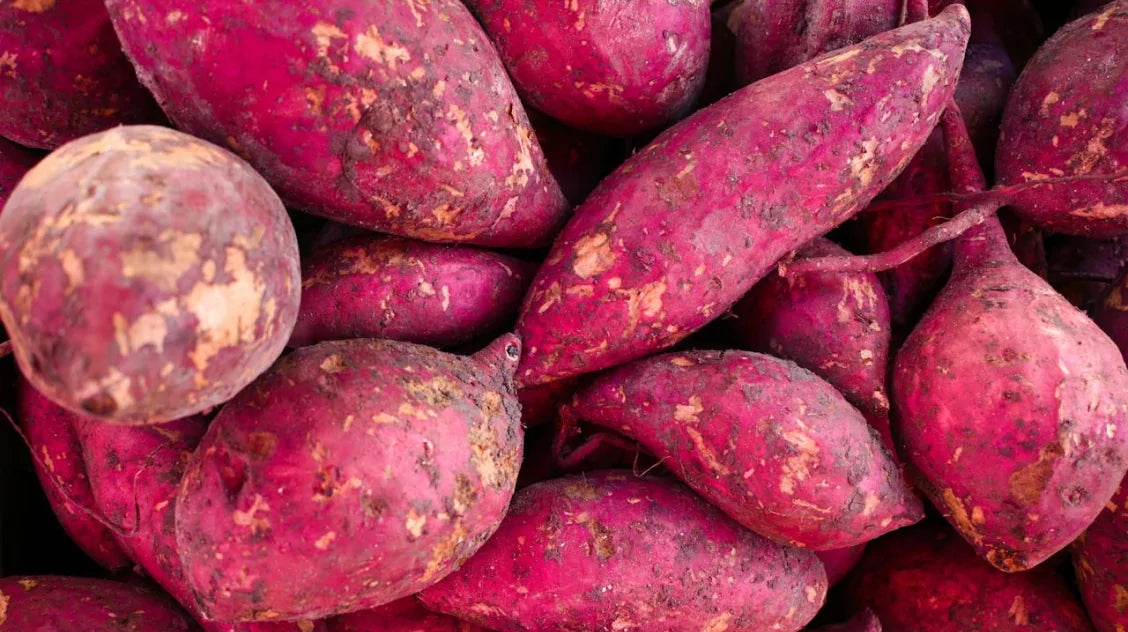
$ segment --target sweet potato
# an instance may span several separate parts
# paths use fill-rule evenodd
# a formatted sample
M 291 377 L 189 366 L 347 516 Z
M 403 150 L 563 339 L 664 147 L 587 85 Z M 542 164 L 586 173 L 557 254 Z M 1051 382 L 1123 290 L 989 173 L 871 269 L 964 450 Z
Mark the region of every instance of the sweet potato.
M 882 632 L 882 626 L 876 615 L 871 610 L 863 610 L 858 613 L 848 621 L 842 624 L 822 626 L 812 632 Z
M 578 391 L 561 415 L 594 423 L 636 440 L 700 495 L 744 526 L 782 544 L 829 550 L 861 544 L 891 530 L 912 524 L 923 517 L 922 505 L 905 484 L 895 463 L 860 413 L 827 383 L 791 362 L 751 352 L 690 351 L 665 354 L 628 364 L 599 376 Z
M 860 565 L 843 584 L 845 600 L 859 607 L 868 607 L 877 615 L 885 632 L 964 632 L 972 630 L 999 632 L 1091 632 L 1092 628 L 1068 584 L 1057 574 L 1045 568 L 1011 575 L 995 569 L 983 561 L 950 529 L 923 526 L 897 532 L 871 543 Z
M 789 359 L 827 381 L 863 413 L 891 451 L 894 447 L 889 428 L 889 405 L 885 385 L 888 366 L 891 327 L 889 304 L 880 282 L 873 273 L 839 274 L 810 274 L 786 279 L 774 272 L 756 285 L 734 308 L 735 319 L 730 321 L 731 329 L 744 348 Z M 817 239 L 799 251 L 799 256 L 848 255 L 847 251 L 828 240 Z
M 0 138 L 0 209 L 1 211 L 6 200 L 18 182 L 29 169 L 38 161 L 38 157 L 32 152 L 16 144 Z
M 568 2 L 509 0 L 467 0 L 499 52 L 522 97 L 535 108 L 575 128 L 617 137 L 628 137 L 660 128 L 688 112 L 701 92 L 708 63 L 710 36 L 709 0 L 575 0 Z
M 1128 585 L 1128 544 L 1123 535 L 1128 529 L 1128 486 L 1122 481 L 1120 487 L 1107 507 L 1075 542 L 1072 547 L 1072 558 L 1082 599 L 1090 618 L 1098 632 L 1119 632 L 1128 626 L 1128 607 L 1123 596 Z
M 466 246 L 437 245 L 400 238 L 373 236 L 342 240 L 316 250 L 303 260 L 301 309 L 289 345 L 299 347 L 323 341 L 351 338 L 381 338 L 449 348 L 493 335 L 510 326 L 536 265 L 512 257 Z
M 1088 318 L 1015 258 L 995 217 L 966 233 L 956 242 L 953 275 L 896 356 L 893 378 L 894 430 L 916 483 L 978 552 L 998 568 L 1012 572 L 1032 568 L 1069 544 L 1102 510 L 1128 466 L 1128 370 L 1115 344 Z M 975 192 L 985 183 L 957 114 L 945 115 L 945 130 L 950 136 L 953 182 L 958 191 Z
M 0 628 L 14 632 L 78 630 L 85 632 L 187 632 L 194 629 L 186 615 L 173 607 L 163 598 L 140 587 L 107 580 L 53 576 L 14 576 L 0 579 Z
M 20 368 L 36 389 L 70 411 L 119 423 L 154 423 L 190 415 L 227 400 L 267 368 L 282 351 L 296 319 L 300 297 L 300 274 L 296 237 L 281 202 L 262 178 L 234 154 L 166 127 L 132 126 L 116 128 L 66 144 L 34 167 L 13 191 L 0 218 L 0 312 Z
M 865 543 L 846 548 L 823 551 L 817 551 L 816 554 L 822 563 L 827 574 L 829 586 L 834 586 L 840 581 L 858 564 L 865 552 Z
M 130 560 L 119 545 L 113 532 L 86 511 L 95 506 L 79 437 L 73 423 L 77 416 L 59 407 L 37 391 L 22 376 L 17 383 L 18 417 L 35 458 L 32 459 L 37 476 L 51 507 L 67 535 L 96 563 L 110 571 L 120 570 L 129 565 Z
M 475 625 L 446 615 L 427 611 L 414 597 L 407 597 L 377 608 L 334 617 L 327 622 L 327 632 L 486 632 Z
M 1105 296 L 1122 269 L 1128 261 L 1128 236 L 1104 239 L 1093 239 L 1064 235 L 1056 235 L 1047 239 L 1048 280 L 1052 286 L 1075 305 L 1083 310 L 1091 313 Z
M 230 2 L 223 0 L 107 0 L 111 18 L 140 77 L 179 128 L 236 150 L 270 181 L 290 206 L 345 223 L 429 241 L 461 241 L 491 246 L 530 247 L 548 244 L 569 209 L 558 185 L 552 180 L 523 108 L 495 50 L 466 8 L 456 0 L 421 2 L 338 0 Z M 250 69 L 232 59 L 270 59 Z
M 420 594 L 425 606 L 503 632 L 534 630 L 598 630 L 690 632 L 703 630 L 795 632 L 811 619 L 823 602 L 827 587 L 824 571 L 813 553 L 774 544 L 740 527 L 680 485 L 666 479 L 639 478 L 629 472 L 601 471 L 581 477 L 558 479 L 533 485 L 519 492 L 496 535 L 455 573 Z
M 559 185 L 570 204 L 580 205 L 603 178 L 622 162 L 626 156 L 624 143 L 619 139 L 574 129 L 534 110 L 529 110 L 528 114 L 539 143 L 545 155 L 550 172 Z
M 996 160 L 996 173 L 1000 185 L 1012 185 L 1057 176 L 1097 176 L 1121 172 L 1128 167 L 1128 110 L 1122 106 L 1128 98 L 1128 0 L 1120 0 L 1065 26 L 1040 48 L 1014 85 L 1005 111 Z M 1122 177 L 1088 180 L 1018 190 L 1010 200 L 1015 211 L 1021 217 L 1050 231 L 1094 237 L 1113 236 L 1128 232 L 1128 179 Z
M 293 352 L 221 410 L 190 462 L 176 501 L 176 540 L 193 590 L 205 617 L 225 621 L 318 618 L 379 606 L 411 594 L 443 578 L 477 550 L 498 526 L 513 492 L 521 459 L 522 433 L 512 378 L 520 355 L 520 341 L 510 333 L 468 359 L 414 344 L 371 340 L 328 341 Z
M 71 140 L 121 124 L 160 122 L 160 112 L 151 95 L 141 85 L 123 52 L 103 3 L 99 0 L 15 0 L 0 4 L 0 85 L 5 107 L 0 108 L 0 135 L 28 147 L 51 149 Z
M 967 11 L 956 5 L 935 18 L 876 36 L 866 42 L 773 76 L 737 92 L 675 125 L 605 179 L 575 214 L 558 237 L 525 300 L 517 328 L 527 347 L 518 378 L 525 384 L 542 383 L 623 363 L 675 344 L 728 309 L 783 256 L 851 217 L 901 171 L 929 135 L 943 104 L 952 94 L 969 32 Z

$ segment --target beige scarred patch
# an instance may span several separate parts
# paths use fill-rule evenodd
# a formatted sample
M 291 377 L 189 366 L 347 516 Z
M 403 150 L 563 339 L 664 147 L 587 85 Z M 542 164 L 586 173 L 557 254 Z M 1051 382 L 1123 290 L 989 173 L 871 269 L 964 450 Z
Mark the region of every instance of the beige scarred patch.
M 782 468 L 782 474 L 779 485 L 780 491 L 789 495 L 794 495 L 796 483 L 806 481 L 810 476 L 811 470 L 819 465 L 818 455 L 819 451 L 818 445 L 808 434 L 798 431 L 789 431 L 782 433 L 782 438 L 794 447 L 798 453 L 785 459 Z
M 514 133 L 518 142 L 517 151 L 511 170 L 505 181 L 506 186 L 513 188 L 524 188 L 530 181 L 532 176 L 535 172 L 534 162 L 532 157 L 535 144 L 533 137 L 534 132 L 529 128 L 517 122 L 514 106 L 510 105 L 508 109 L 509 118 L 515 123 Z
M 574 255 L 572 267 L 574 273 L 584 279 L 588 279 L 609 269 L 615 263 L 615 255 L 612 251 L 609 235 L 604 232 L 598 232 L 594 234 L 586 236 L 577 241 L 574 247 Z
M 1013 473 L 1009 479 L 1009 488 L 1012 496 L 1026 506 L 1033 506 L 1038 504 L 1053 475 L 1056 463 L 1065 452 L 1059 443 L 1051 443 L 1041 448 L 1038 461 L 1022 468 Z
M 725 632 L 730 629 L 730 625 L 733 618 L 731 613 L 726 612 L 709 619 L 701 629 L 701 632 Z
M 183 300 L 186 309 L 196 317 L 198 323 L 196 345 L 190 356 L 202 379 L 202 374 L 206 369 L 210 360 L 222 350 L 239 344 L 246 345 L 256 341 L 255 329 L 261 313 L 265 288 L 263 280 L 246 266 L 246 254 L 242 249 L 227 247 L 226 252 L 225 270 L 232 280 L 225 284 L 197 283 Z
M 41 13 L 51 9 L 56 5 L 56 0 L 12 0 L 11 5 L 14 9 L 35 13 Z
M 167 256 L 161 254 L 151 246 L 144 246 L 121 254 L 121 272 L 127 278 L 136 278 L 143 279 L 166 292 L 174 292 L 181 277 L 201 263 L 199 253 L 203 240 L 200 234 L 165 229 L 157 238 L 158 244 L 168 251 Z
M 255 494 L 251 507 L 247 511 L 235 510 L 232 513 L 232 519 L 235 525 L 249 528 L 256 533 L 260 533 L 264 532 L 270 528 L 270 522 L 268 517 L 259 514 L 269 513 L 270 508 L 266 500 L 259 494 Z
M 125 355 L 136 352 L 149 345 L 155 347 L 158 353 L 163 352 L 165 340 L 168 334 L 168 328 L 165 316 L 155 313 L 145 313 L 130 324 L 121 313 L 115 313 L 112 320 L 115 332 L 115 338 L 120 354 Z
M 1098 219 L 1110 219 L 1128 215 L 1128 204 L 1117 204 L 1107 205 L 1103 203 L 1097 203 L 1090 206 L 1073 209 L 1069 214 L 1080 217 Z
M 723 476 L 727 476 L 732 473 L 724 464 L 720 462 L 716 455 L 705 441 L 701 433 L 694 426 L 686 426 L 685 431 L 689 436 L 694 445 L 696 452 L 706 463 L 715 475 Z
M 687 404 L 679 404 L 675 406 L 674 417 L 677 421 L 692 423 L 697 423 L 699 420 L 698 416 L 703 410 L 703 403 L 700 395 L 694 395 L 689 398 Z
M 334 374 L 340 373 L 345 371 L 349 368 L 347 362 L 338 354 L 331 354 L 322 360 L 319 367 L 323 372 Z
M 832 111 L 837 112 L 842 110 L 854 103 L 848 96 L 834 89 L 828 89 L 823 93 L 830 103 Z
M 1008 611 L 1008 615 L 1016 626 L 1026 626 L 1030 623 L 1028 611 L 1024 599 L 1022 595 L 1016 595 Z
M 982 536 L 978 529 L 971 520 L 968 512 L 963 503 L 951 488 L 945 488 L 942 493 L 942 500 L 950 515 L 963 535 L 971 539 L 974 543 L 978 543 L 982 540 Z
M 878 141 L 875 137 L 862 142 L 862 152 L 849 159 L 848 164 L 852 174 L 862 187 L 868 187 L 872 182 L 875 175 L 877 166 L 875 160 Z
M 8 607 L 11 599 L 0 590 L 0 625 L 3 625 L 7 619 L 7 615 Z
M 7 51 L 0 53 L 0 69 L 6 76 L 14 78 L 18 63 L 18 55 Z
M 319 550 L 323 551 L 327 550 L 331 544 L 336 538 L 336 532 L 330 531 L 321 536 L 319 539 L 314 542 L 314 547 Z
M 468 534 L 460 519 L 454 523 L 451 533 L 437 544 L 432 551 L 432 555 L 420 581 L 425 584 L 430 582 L 437 577 L 447 563 L 451 561 L 458 547 Z
M 359 55 L 388 67 L 391 71 L 395 72 L 399 63 L 407 63 L 411 58 L 409 51 L 401 45 L 386 41 L 381 35 L 377 27 L 372 24 L 365 32 L 355 35 L 354 48 Z
M 410 509 L 405 520 L 405 528 L 413 538 L 419 538 L 422 534 L 427 521 L 426 515 L 420 514 L 413 509 Z

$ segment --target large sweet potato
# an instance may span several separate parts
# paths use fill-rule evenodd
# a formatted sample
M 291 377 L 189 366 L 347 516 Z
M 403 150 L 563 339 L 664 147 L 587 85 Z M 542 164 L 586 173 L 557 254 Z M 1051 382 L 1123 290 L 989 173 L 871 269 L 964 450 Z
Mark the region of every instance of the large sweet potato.
M 234 155 L 208 143 L 166 128 L 134 126 L 116 128 L 66 144 L 34 167 L 12 193 L 0 218 L 0 311 L 21 370 L 39 391 L 73 412 L 121 423 L 155 423 L 193 414 L 227 400 L 267 368 L 283 350 L 297 315 L 301 289 L 296 235 L 279 199 L 261 177 Z
M 798 630 L 816 614 L 824 599 L 827 586 L 824 571 L 814 554 L 774 544 L 740 527 L 680 485 L 665 479 L 639 478 L 629 472 L 601 471 L 580 477 L 550 480 L 521 490 L 496 535 L 454 574 L 420 594 L 425 605 L 501 632 L 523 632 L 529 630 L 614 630 L 628 632 L 659 629 L 668 632 Z
M 1128 603 L 1124 600 L 1128 592 L 1128 542 L 1123 535 L 1128 532 L 1128 485 L 1122 482 L 1120 488 L 1106 508 L 1076 541 L 1072 548 L 1072 558 L 1082 598 L 1089 616 L 1098 632 L 1120 632 L 1128 627 Z
M 447 615 L 431 612 L 422 607 L 414 597 L 406 597 L 380 607 L 335 617 L 327 621 L 327 632 L 486 632 L 474 624 L 456 619 Z
M 237 151 L 273 184 L 290 206 L 346 223 L 430 241 L 464 241 L 483 245 L 528 247 L 548 244 L 569 208 L 549 172 L 526 115 L 497 53 L 466 8 L 457 1 L 327 0 L 232 2 L 221 0 L 108 0 L 107 5 L 119 35 L 140 76 L 179 128 Z M 239 59 L 265 60 L 249 67 Z
M 16 144 L 0 138 L 0 209 L 1 211 L 6 200 L 18 182 L 29 169 L 37 162 L 38 158 L 34 153 Z
M 513 492 L 521 459 L 522 435 L 512 376 L 521 353 L 518 338 L 508 334 L 467 359 L 407 343 L 366 340 L 329 341 L 294 351 L 222 409 L 189 463 L 176 503 L 176 542 L 199 605 L 208 618 L 230 621 L 315 618 L 375 607 L 406 596 L 440 580 L 475 552 L 497 527 Z
M 16 576 L 0 578 L 0 630 L 16 632 L 44 632 L 80 630 L 84 632 L 188 632 L 194 629 L 187 617 L 164 598 L 138 586 L 106 580 L 55 576 Z
M 527 345 L 518 379 L 527 384 L 539 383 L 620 364 L 674 344 L 726 311 L 783 256 L 851 217 L 899 173 L 925 141 L 955 85 L 969 32 L 967 11 L 955 5 L 936 18 L 891 31 L 748 86 L 670 128 L 604 180 L 573 217 L 558 238 L 525 299 L 517 329 Z

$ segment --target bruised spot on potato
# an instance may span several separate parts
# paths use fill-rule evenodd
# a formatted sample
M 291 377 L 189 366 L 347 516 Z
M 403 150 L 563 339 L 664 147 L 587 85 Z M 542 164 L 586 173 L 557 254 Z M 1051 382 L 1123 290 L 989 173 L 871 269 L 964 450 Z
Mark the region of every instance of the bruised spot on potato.
M 615 256 L 611 249 L 609 236 L 603 232 L 598 232 L 594 234 L 586 236 L 577 241 L 574 247 L 574 255 L 572 265 L 573 272 L 582 278 L 588 279 L 610 268 L 615 261 Z
M 1038 461 L 1022 468 L 1012 474 L 1009 480 L 1009 486 L 1012 496 L 1027 506 L 1034 505 L 1039 502 L 1054 472 L 1055 463 L 1064 455 L 1064 448 L 1059 443 L 1051 443 L 1042 447 Z
M 12 0 L 11 5 L 14 9 L 35 13 L 41 13 L 51 9 L 56 5 L 56 0 Z

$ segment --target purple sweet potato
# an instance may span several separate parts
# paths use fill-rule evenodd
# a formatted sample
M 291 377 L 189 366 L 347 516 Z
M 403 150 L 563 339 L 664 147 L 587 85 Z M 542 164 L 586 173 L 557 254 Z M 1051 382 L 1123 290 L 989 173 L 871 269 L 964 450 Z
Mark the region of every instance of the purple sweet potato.
M 758 353 L 735 351 L 690 351 L 665 354 L 631 363 L 596 377 L 561 411 L 562 417 L 594 423 L 636 440 L 699 494 L 741 524 L 779 543 L 821 550 L 839 549 L 863 543 L 894 529 L 912 524 L 923 518 L 923 508 L 900 475 L 899 469 L 860 413 L 826 382 L 794 363 Z
M 1063 176 L 1097 176 L 1118 173 L 1128 168 L 1128 109 L 1122 106 L 1128 98 L 1128 0 L 1120 0 L 1065 26 L 1040 48 L 1016 82 L 1005 110 L 996 161 L 998 184 L 1010 185 Z M 1128 178 L 1114 177 L 1019 189 L 1010 200 L 1017 215 L 1051 231 L 1093 237 L 1114 236 L 1128 232 Z
M 380 338 L 443 347 L 458 346 L 496 334 L 510 326 L 536 266 L 516 258 L 471 247 L 430 244 L 401 238 L 372 236 L 339 241 L 317 249 L 303 260 L 301 308 L 289 345 L 299 347 L 323 341 L 351 338 Z
M 0 5 L 0 89 L 4 99 L 4 107 L 0 109 L 0 135 L 28 147 L 51 149 L 71 140 L 121 124 L 158 122 L 161 114 L 151 95 L 140 84 L 116 36 L 102 0 L 13 0 Z
M 744 86 L 807 61 L 826 52 L 850 45 L 877 34 L 898 27 L 905 0 L 742 0 L 731 13 L 728 24 L 736 39 L 735 63 L 737 86 Z
M 1075 305 L 1088 312 L 1094 309 L 1104 297 L 1128 261 L 1128 236 L 1104 239 L 1094 239 L 1064 235 L 1055 235 L 1046 240 L 1048 267 L 1048 279 L 1052 286 Z
M 595 188 L 599 182 L 624 160 L 626 156 L 623 141 L 610 137 L 574 129 L 534 110 L 529 109 L 528 113 L 539 143 L 545 155 L 550 172 L 560 186 L 569 203 L 573 205 L 580 205 Z
M 547 245 L 570 209 L 550 173 L 523 108 L 495 50 L 466 8 L 456 0 L 405 2 L 390 0 L 267 0 L 252 2 L 177 0 L 108 0 L 107 5 L 118 33 L 141 78 L 179 128 L 236 150 L 273 184 L 290 206 L 348 224 L 430 241 L 460 241 L 492 246 L 527 247 Z M 264 60 L 250 66 L 232 59 Z
M 532 106 L 574 128 L 617 137 L 628 137 L 663 127 L 690 110 L 703 89 L 708 62 L 710 39 L 710 9 L 708 0 L 573 0 L 569 2 L 510 0 L 467 0 L 467 5 L 476 13 L 496 47 L 522 97 Z
M 847 622 L 841 624 L 822 626 L 816 629 L 812 632 L 882 632 L 882 626 L 876 615 L 871 610 L 863 610 L 858 613 Z
M 43 632 L 80 630 L 84 632 L 188 632 L 195 629 L 186 615 L 169 604 L 163 597 L 140 587 L 118 582 L 97 579 L 51 576 L 0 577 L 0 629 L 15 632 Z
M 446 615 L 427 611 L 414 597 L 407 597 L 377 608 L 335 617 L 327 621 L 327 632 L 486 632 L 478 626 Z
M 829 585 L 834 586 L 840 581 L 858 564 L 865 552 L 865 543 L 847 548 L 816 552 L 826 571 Z
M 956 5 L 937 17 L 876 36 L 865 42 L 773 76 L 737 92 L 675 125 L 605 179 L 576 213 L 558 237 L 525 300 L 517 328 L 527 347 L 518 378 L 525 384 L 541 383 L 613 366 L 673 345 L 726 311 L 783 256 L 850 218 L 897 175 L 926 140 L 945 102 L 953 93 L 969 31 L 967 11 Z
M 33 461 L 37 477 L 54 512 L 67 535 L 96 563 L 110 571 L 124 569 L 131 561 L 119 545 L 114 534 L 104 525 L 84 510 L 89 510 L 95 506 L 95 500 L 88 477 L 79 436 L 73 424 L 77 416 L 56 405 L 33 388 L 22 376 L 17 383 L 18 417 L 35 457 Z M 60 490 L 64 490 L 73 502 L 67 499 Z
M 889 403 L 885 387 L 890 345 L 890 310 L 882 285 L 874 273 L 816 273 L 784 278 L 776 272 L 759 282 L 733 309 L 736 319 L 730 321 L 732 331 L 744 348 L 789 359 L 827 381 L 863 413 L 892 452 L 894 446 L 889 428 Z M 798 252 L 801 257 L 848 255 L 848 251 L 825 239 L 817 239 Z
M 177 500 L 175 538 L 196 598 L 206 617 L 226 621 L 319 618 L 378 606 L 409 595 L 443 578 L 475 552 L 497 527 L 512 495 L 521 460 L 522 432 L 512 378 L 521 352 L 518 338 L 507 334 L 469 359 L 406 343 L 370 340 L 328 341 L 294 351 L 222 409 L 189 463 Z
M 916 484 L 980 554 L 1001 570 L 1014 571 L 1032 568 L 1069 544 L 1095 518 L 1112 495 L 1128 464 L 1128 372 L 1116 346 L 1090 319 L 1014 258 L 998 220 L 992 217 L 958 239 L 952 277 L 897 354 L 893 376 L 894 432 Z M 985 183 L 957 114 L 945 116 L 945 130 L 950 133 L 953 184 L 961 192 L 980 191 Z
M 1075 542 L 1072 548 L 1072 558 L 1082 598 L 1089 616 L 1098 632 L 1120 632 L 1128 627 L 1128 603 L 1124 600 L 1128 592 L 1128 540 L 1123 536 L 1128 530 L 1128 485 L 1122 482 L 1120 488 L 1104 511 L 1099 516 Z
M 300 296 L 300 272 L 295 232 L 277 195 L 246 163 L 219 147 L 164 127 L 123 126 L 66 144 L 30 170 L 11 195 L 0 218 L 0 313 L 21 370 L 38 390 L 70 411 L 119 423 L 155 423 L 190 415 L 225 401 L 265 370 L 283 350 L 297 315 Z
M 709 631 L 746 632 L 769 630 L 794 632 L 810 620 L 822 604 L 827 587 L 824 569 L 812 553 L 775 544 L 740 527 L 676 482 L 667 479 L 639 478 L 629 472 L 601 471 L 580 477 L 557 479 L 533 485 L 519 492 L 499 530 L 478 553 L 447 579 L 420 593 L 425 606 L 503 632 L 534 630 L 593 630 L 689 632 Z
M 16 144 L 0 138 L 0 210 L 2 210 L 5 202 L 13 189 L 26 172 L 38 161 L 38 157 L 32 152 Z
M 1091 627 L 1080 604 L 1065 581 L 1049 569 L 1037 569 L 1023 573 L 1004 573 L 983 562 L 951 529 L 923 526 L 899 531 L 870 544 L 862 563 L 844 583 L 846 600 L 859 607 L 868 607 L 877 615 L 885 632 L 1092 632 Z

